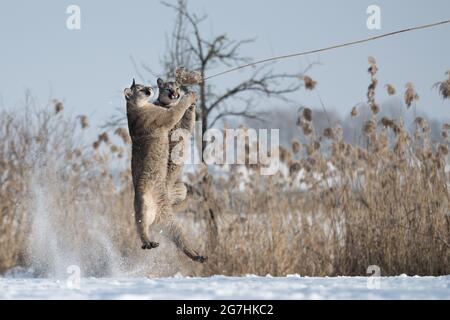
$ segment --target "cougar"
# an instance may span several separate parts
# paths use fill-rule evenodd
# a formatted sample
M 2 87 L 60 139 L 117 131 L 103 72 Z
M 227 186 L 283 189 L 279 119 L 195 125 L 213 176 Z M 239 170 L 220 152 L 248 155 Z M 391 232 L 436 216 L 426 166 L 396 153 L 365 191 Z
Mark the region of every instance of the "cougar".
M 182 230 L 174 218 L 168 193 L 167 180 L 169 149 L 169 131 L 180 121 L 188 107 L 192 105 L 196 99 L 195 93 L 189 92 L 174 105 L 169 108 L 164 108 L 148 102 L 154 92 L 152 87 L 135 83 L 134 78 L 131 87 L 124 89 L 124 93 L 126 101 L 128 126 L 132 142 L 132 157 L 131 162 L 132 178 L 135 194 L 134 202 L 135 218 L 138 233 L 142 242 L 142 249 L 150 249 L 160 246 L 157 242 L 150 240 L 150 226 L 155 225 L 160 226 L 164 233 L 190 258 L 195 261 L 202 262 L 206 261 L 207 257 L 198 254 L 189 244 Z
M 181 180 L 181 173 L 183 169 L 183 165 L 182 161 L 175 161 L 172 157 L 175 150 L 179 155 L 182 154 L 182 160 L 186 156 L 185 143 L 184 139 L 187 139 L 194 129 L 195 121 L 195 103 L 192 103 L 186 111 L 181 119 L 172 129 L 169 133 L 169 154 L 167 180 L 168 181 L 169 197 L 175 208 L 180 209 L 185 205 L 184 201 L 187 194 L 187 189 L 185 185 Z M 165 108 L 171 108 L 177 105 L 180 101 L 182 92 L 181 85 L 177 82 L 166 81 L 158 77 L 157 82 L 159 90 L 159 94 L 155 104 Z M 178 135 L 182 136 L 182 140 L 180 140 Z

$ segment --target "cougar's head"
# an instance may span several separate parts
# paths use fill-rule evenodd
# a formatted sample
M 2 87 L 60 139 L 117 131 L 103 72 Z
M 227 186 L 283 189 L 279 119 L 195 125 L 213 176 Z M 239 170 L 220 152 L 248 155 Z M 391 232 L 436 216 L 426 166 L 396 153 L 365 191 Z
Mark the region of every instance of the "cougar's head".
M 181 97 L 182 91 L 181 87 L 180 86 L 177 82 L 165 82 L 160 78 L 157 79 L 157 83 L 159 90 L 159 94 L 158 99 L 160 103 L 164 106 L 169 107 L 174 105 L 178 103 Z
M 134 78 L 132 84 L 129 88 L 124 89 L 124 94 L 127 101 L 131 102 L 137 106 L 139 107 L 144 105 L 154 94 L 154 91 L 152 87 L 139 84 L 136 84 Z

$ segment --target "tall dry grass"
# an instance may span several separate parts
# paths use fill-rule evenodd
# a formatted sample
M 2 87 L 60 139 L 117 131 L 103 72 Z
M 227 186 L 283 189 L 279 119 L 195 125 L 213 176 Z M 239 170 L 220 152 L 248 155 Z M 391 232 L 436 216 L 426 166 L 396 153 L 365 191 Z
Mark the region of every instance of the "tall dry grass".
M 256 166 L 233 167 L 219 178 L 204 168 L 186 176 L 193 192 L 189 206 L 179 217 L 190 236 L 209 257 L 208 264 L 198 265 L 190 262 L 169 244 L 150 252 L 140 250 L 134 227 L 132 205 L 133 196 L 129 169 L 111 169 L 129 167 L 129 139 L 126 129 L 119 129 L 112 133 L 101 133 L 93 143 L 87 142 L 84 133 L 90 120 L 84 116 L 73 118 L 64 116 L 63 105 L 56 101 L 53 109 L 40 110 L 1 111 L 0 119 L 0 272 L 17 265 L 32 266 L 37 274 L 65 272 L 57 269 L 71 263 L 80 264 L 85 274 L 108 275 L 116 273 L 165 275 L 177 272 L 198 275 L 224 274 L 228 275 L 259 274 L 283 275 L 297 273 L 304 275 L 365 275 L 368 265 L 379 265 L 383 275 L 406 274 L 437 275 L 450 273 L 450 212 L 449 173 L 446 169 L 449 142 L 450 124 L 443 124 L 441 141 L 433 141 L 430 136 L 430 128 L 425 118 L 417 117 L 412 124 L 384 116 L 376 96 L 378 66 L 372 57 L 369 61 L 370 82 L 367 93 L 367 103 L 351 110 L 352 117 L 360 117 L 360 108 L 367 108 L 372 112 L 361 128 L 359 145 L 345 142 L 342 128 L 338 123 L 318 133 L 314 126 L 314 111 L 308 108 L 301 109 L 297 124 L 300 132 L 291 145 L 280 148 L 282 168 L 275 176 L 261 176 Z M 408 84 L 404 93 L 405 107 L 415 106 L 418 96 L 412 84 Z M 396 89 L 391 85 L 386 85 L 388 95 L 396 95 Z M 312 91 L 317 83 L 308 77 L 309 86 Z

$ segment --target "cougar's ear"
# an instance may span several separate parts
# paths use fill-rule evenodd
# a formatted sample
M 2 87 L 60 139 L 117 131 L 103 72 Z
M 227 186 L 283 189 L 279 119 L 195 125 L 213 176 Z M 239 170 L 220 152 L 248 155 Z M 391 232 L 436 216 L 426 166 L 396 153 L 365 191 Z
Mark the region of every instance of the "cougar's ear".
M 125 88 L 124 91 L 124 95 L 127 101 L 128 100 L 129 100 L 131 96 L 132 92 L 132 89 L 130 88 Z
M 162 88 L 164 85 L 164 81 L 160 78 L 158 78 L 157 81 L 158 88 Z
M 131 89 L 135 87 L 135 80 L 133 77 L 133 81 L 131 87 L 130 86 Z

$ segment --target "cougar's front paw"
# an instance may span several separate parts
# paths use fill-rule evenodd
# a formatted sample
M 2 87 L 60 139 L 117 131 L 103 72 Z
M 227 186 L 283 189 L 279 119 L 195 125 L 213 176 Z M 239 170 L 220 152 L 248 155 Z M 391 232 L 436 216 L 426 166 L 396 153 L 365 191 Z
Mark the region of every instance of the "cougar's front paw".
M 185 97 L 187 98 L 191 105 L 194 104 L 197 98 L 197 96 L 195 92 L 189 91 L 191 92 L 186 93 Z
M 151 241 L 146 241 L 148 242 L 144 242 L 141 248 L 144 249 L 150 249 L 155 248 L 159 246 L 159 243 Z
M 208 257 L 206 256 L 202 256 L 198 255 L 200 256 L 195 256 L 193 259 L 194 261 L 202 263 L 206 262 L 208 259 Z

